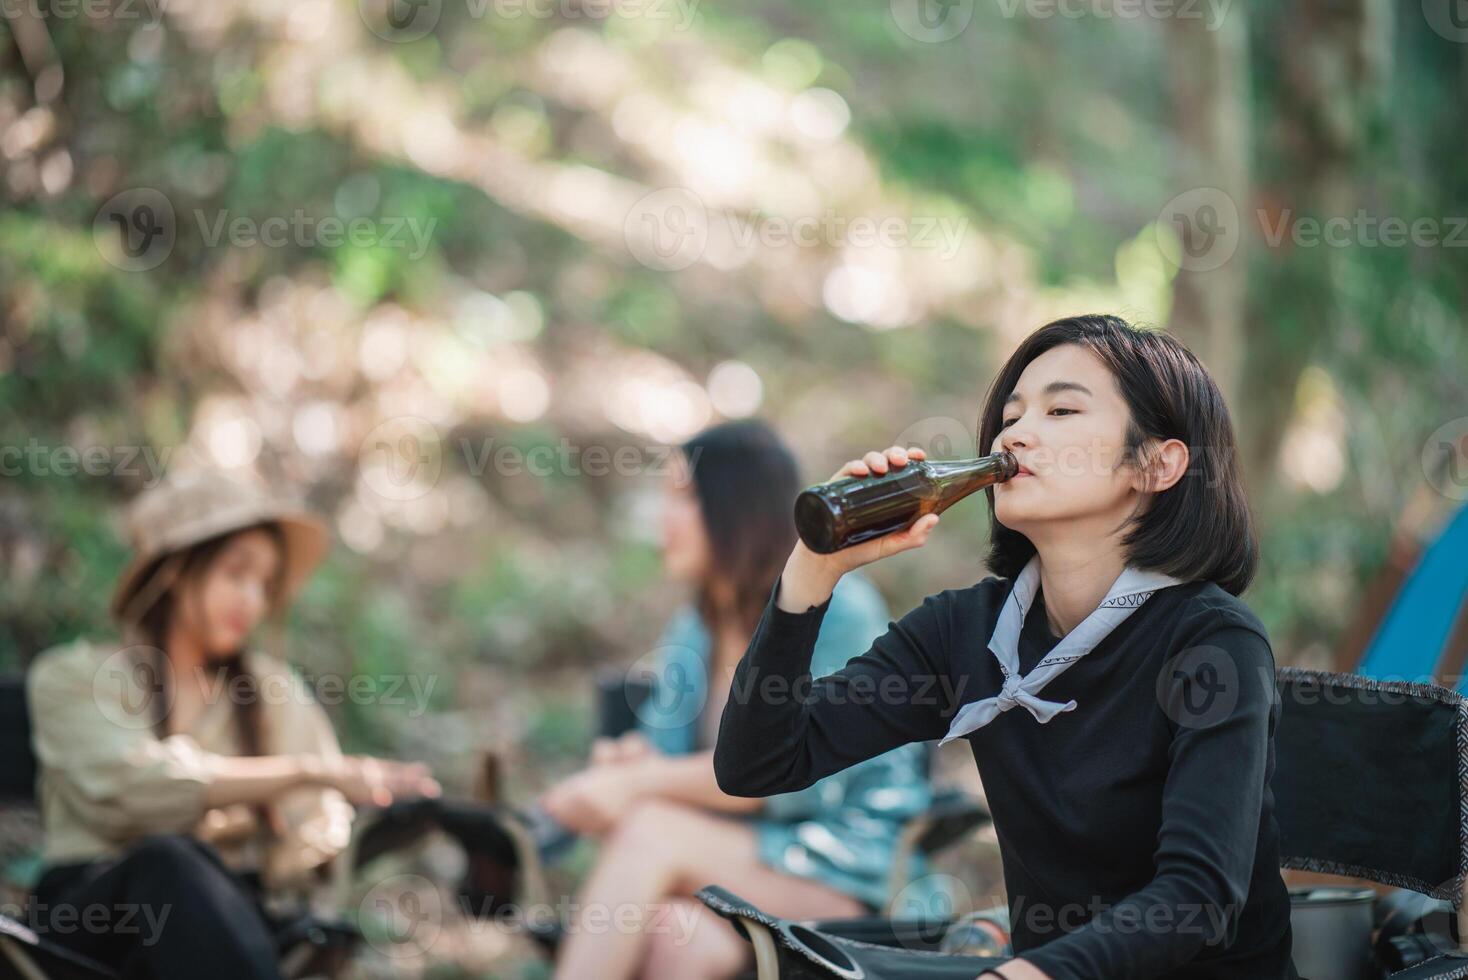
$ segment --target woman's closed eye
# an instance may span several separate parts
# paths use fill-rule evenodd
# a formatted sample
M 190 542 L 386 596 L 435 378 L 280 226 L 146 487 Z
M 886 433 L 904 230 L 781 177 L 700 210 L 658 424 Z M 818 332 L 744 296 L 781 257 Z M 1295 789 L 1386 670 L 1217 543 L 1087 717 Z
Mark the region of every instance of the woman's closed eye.
M 1077 410 L 1057 407 L 1052 409 L 1046 414 L 1055 415 L 1056 413 L 1077 414 Z M 1007 428 L 1009 425 L 1018 420 L 1018 417 L 1003 420 L 1001 428 Z

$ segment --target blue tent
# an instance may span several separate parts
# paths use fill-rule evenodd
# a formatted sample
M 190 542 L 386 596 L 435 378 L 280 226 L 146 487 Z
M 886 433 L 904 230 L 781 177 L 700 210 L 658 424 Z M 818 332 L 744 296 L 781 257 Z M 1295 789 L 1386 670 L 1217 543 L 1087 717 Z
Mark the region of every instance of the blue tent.
M 1468 505 L 1459 509 L 1436 539 L 1429 545 L 1404 582 L 1366 649 L 1357 672 L 1368 677 L 1426 681 L 1436 676 L 1447 644 L 1468 597 Z M 1468 693 L 1468 673 L 1458 687 Z

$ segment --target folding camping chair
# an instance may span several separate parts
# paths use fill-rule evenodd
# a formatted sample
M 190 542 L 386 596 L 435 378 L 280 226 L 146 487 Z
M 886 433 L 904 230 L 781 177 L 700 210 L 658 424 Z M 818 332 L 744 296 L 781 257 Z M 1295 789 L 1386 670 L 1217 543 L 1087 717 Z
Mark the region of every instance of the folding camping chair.
M 1282 706 L 1276 741 L 1277 764 L 1273 783 L 1283 867 L 1363 878 L 1442 900 L 1455 912 L 1458 937 L 1468 935 L 1463 899 L 1468 860 L 1468 701 L 1447 688 L 1283 667 L 1276 673 Z M 954 955 L 856 939 L 842 920 L 791 921 L 773 917 L 722 888 L 710 885 L 696 894 L 710 909 L 728 920 L 754 946 L 759 980 L 837 977 L 849 980 L 890 977 L 971 978 L 1002 960 Z M 1371 960 L 1346 966 L 1356 976 L 1412 980 L 1468 978 L 1468 956 L 1458 938 L 1440 937 L 1435 955 L 1407 969 L 1386 973 L 1376 962 L 1368 935 L 1363 943 L 1350 943 L 1350 954 Z M 1306 974 L 1304 963 L 1340 962 L 1339 949 L 1312 949 L 1296 927 L 1294 957 L 1304 980 L 1339 980 L 1340 974 Z M 903 935 L 903 925 L 895 922 L 888 935 Z M 1350 937 L 1338 936 L 1332 941 L 1343 947 Z
M 0 675 L 0 817 L 34 810 L 37 767 L 31 740 L 29 713 L 23 675 Z M 0 980 L 116 980 L 119 975 L 112 967 L 81 956 L 41 936 L 17 919 L 0 914 Z M 332 969 L 361 935 L 345 922 L 321 919 L 305 911 L 278 917 L 273 923 L 283 973 L 289 977 L 320 974 L 323 969 Z

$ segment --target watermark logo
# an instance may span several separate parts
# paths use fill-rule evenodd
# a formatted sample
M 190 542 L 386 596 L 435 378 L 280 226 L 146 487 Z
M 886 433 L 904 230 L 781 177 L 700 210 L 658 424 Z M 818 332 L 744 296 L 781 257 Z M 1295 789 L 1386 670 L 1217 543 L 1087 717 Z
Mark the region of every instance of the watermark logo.
M 889 6 L 892 19 L 902 33 L 920 43 L 940 43 L 957 37 L 967 28 L 973 17 L 975 6 L 974 0 L 890 0 Z
M 1199 729 L 1211 727 L 1229 718 L 1238 705 L 1241 685 L 1237 665 L 1227 651 L 1216 646 L 1200 645 L 1185 649 L 1165 662 L 1157 678 L 1156 691 L 1159 704 L 1169 720 L 1184 728 Z
M 658 271 L 680 271 L 694 265 L 703 255 L 709 241 L 709 218 L 707 210 L 698 196 L 685 188 L 674 187 L 657 190 L 645 195 L 636 202 L 625 217 L 623 231 L 627 247 L 639 263 Z
M 638 687 L 649 687 L 648 694 L 633 708 L 639 720 L 648 727 L 661 730 L 684 727 L 696 718 L 706 702 L 708 685 L 706 669 L 701 658 L 690 648 L 669 645 L 658 647 L 642 655 L 627 671 L 625 689 L 629 692 Z
M 1423 15 L 1432 30 L 1445 39 L 1459 43 L 1468 43 L 1468 0 L 1422 0 Z
M 946 416 L 931 416 L 919 420 L 907 426 L 895 438 L 892 444 L 907 449 L 915 447 L 923 449 L 928 459 L 944 459 L 967 458 L 974 454 L 976 441 L 973 432 L 959 419 Z
M 421 39 L 435 28 L 442 14 L 442 0 L 359 0 L 359 13 L 363 22 L 373 34 L 386 41 L 397 43 L 405 43 Z
M 141 731 L 151 729 L 159 718 L 165 717 L 171 709 L 173 689 L 164 673 L 162 652 L 148 645 L 136 645 L 120 649 L 106 657 L 93 674 L 92 691 L 94 702 L 102 716 L 122 730 Z
M 1468 500 L 1468 417 L 1459 417 L 1440 426 L 1428 437 L 1422 449 L 1421 460 L 1423 471 L 1430 485 L 1445 497 L 1459 501 Z
M 380 953 L 394 959 L 421 958 L 437 942 L 443 927 L 443 905 L 438 889 L 432 881 L 420 875 L 402 874 L 392 876 L 374 885 L 359 904 L 359 920 L 368 943 Z
M 942 872 L 935 872 L 912 879 L 889 900 L 887 914 L 892 920 L 920 924 L 912 933 L 904 933 L 901 938 L 902 946 L 931 949 L 936 942 L 941 939 L 948 925 L 957 917 L 973 907 L 973 900 L 965 883 L 957 877 Z
M 152 188 L 140 187 L 124 191 L 107 200 L 93 217 L 93 241 L 103 260 L 124 271 L 146 271 L 157 267 L 171 254 L 177 239 L 176 217 L 171 201 L 161 192 Z
M 364 484 L 383 500 L 399 503 L 419 499 L 431 491 L 440 479 L 443 467 L 443 445 L 437 429 L 431 422 L 417 416 L 400 416 L 386 420 L 369 432 L 362 442 L 359 453 L 359 467 Z
M 1241 223 L 1238 210 L 1232 198 L 1220 189 L 1212 187 L 1193 188 L 1174 197 L 1164 206 L 1154 226 L 1160 251 L 1177 268 L 1194 272 L 1211 271 L 1224 265 L 1236 253 L 1241 237 Z

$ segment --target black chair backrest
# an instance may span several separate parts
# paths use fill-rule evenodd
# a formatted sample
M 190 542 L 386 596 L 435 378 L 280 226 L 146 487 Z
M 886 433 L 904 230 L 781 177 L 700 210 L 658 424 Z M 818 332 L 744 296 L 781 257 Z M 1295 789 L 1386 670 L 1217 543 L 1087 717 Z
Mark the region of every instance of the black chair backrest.
M 30 802 L 34 799 L 37 768 L 31 738 L 28 707 L 23 674 L 0 675 L 0 803 Z
M 1378 680 L 1359 676 L 1285 667 L 1276 672 L 1282 707 L 1276 741 L 1277 761 L 1273 785 L 1284 867 L 1363 878 L 1445 899 L 1458 906 L 1468 862 L 1468 702 L 1451 690 L 1433 685 Z

